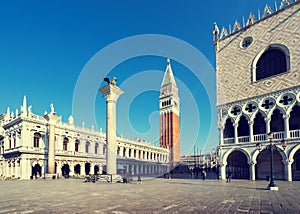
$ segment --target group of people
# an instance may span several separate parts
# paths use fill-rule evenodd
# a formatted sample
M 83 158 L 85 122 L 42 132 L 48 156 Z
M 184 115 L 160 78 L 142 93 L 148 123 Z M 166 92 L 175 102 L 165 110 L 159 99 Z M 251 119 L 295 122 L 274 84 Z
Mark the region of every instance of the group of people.
M 231 182 L 232 175 L 232 171 L 230 170 L 228 170 L 226 176 L 226 182 L 229 183 Z M 207 173 L 206 172 L 204 168 L 202 172 L 201 171 L 202 177 L 202 179 L 205 180 L 206 178 Z M 219 173 L 218 169 L 216 173 L 217 174 L 217 178 L 219 181 Z

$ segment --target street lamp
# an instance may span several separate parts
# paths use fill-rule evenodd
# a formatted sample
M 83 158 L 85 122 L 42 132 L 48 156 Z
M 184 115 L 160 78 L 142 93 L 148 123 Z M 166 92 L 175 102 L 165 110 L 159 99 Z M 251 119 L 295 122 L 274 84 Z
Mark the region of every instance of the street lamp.
M 273 154 L 273 150 L 276 149 L 276 145 L 273 145 L 272 141 L 273 139 L 273 133 L 269 132 L 267 138 L 268 136 L 268 140 L 270 140 L 270 145 L 266 147 L 268 148 L 266 149 L 270 149 L 270 158 L 271 164 L 270 162 L 271 179 L 269 184 L 268 187 L 269 190 L 273 190 L 277 191 L 278 190 L 278 186 L 275 184 L 274 177 L 274 171 Z
M 270 143 L 266 148 L 266 150 L 270 149 L 270 179 L 271 177 L 270 182 L 268 186 L 268 190 L 273 190 L 277 191 L 278 190 L 278 186 L 275 184 L 274 177 L 274 171 L 273 154 L 273 150 L 277 150 L 277 149 L 276 145 L 272 143 L 273 137 L 273 133 L 269 132 L 267 135 L 267 139 L 271 142 Z M 287 146 L 287 142 L 283 139 L 281 142 L 281 145 L 284 150 L 285 150 L 286 146 Z M 256 146 L 259 151 L 260 149 L 261 151 L 262 147 L 261 143 L 257 143 Z

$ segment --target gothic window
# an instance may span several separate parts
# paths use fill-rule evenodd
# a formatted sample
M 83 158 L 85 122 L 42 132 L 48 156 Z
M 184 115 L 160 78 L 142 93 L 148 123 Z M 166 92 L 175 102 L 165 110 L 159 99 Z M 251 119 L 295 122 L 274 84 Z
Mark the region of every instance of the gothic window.
M 238 130 L 238 136 L 249 136 L 249 127 L 248 122 L 245 116 L 243 115 L 242 115 L 239 121 Z
M 275 109 L 271 117 L 271 121 L 270 126 L 271 132 L 279 132 L 284 131 L 284 123 L 283 116 L 279 109 Z
M 256 104 L 252 103 L 249 103 L 245 109 L 248 113 L 252 113 L 255 112 L 255 111 L 257 108 Z
M 241 112 L 241 111 L 240 107 L 236 106 L 232 109 L 231 114 L 233 114 L 235 116 L 239 115 Z
M 224 138 L 230 138 L 234 137 L 234 129 L 233 125 L 231 121 L 232 120 L 228 118 L 226 121 L 225 125 L 224 134 Z
M 253 40 L 253 38 L 251 37 L 247 37 L 245 38 L 244 38 L 241 44 L 241 47 L 244 49 L 250 46 Z
M 35 145 L 32 145 L 36 148 L 40 147 L 39 146 L 39 142 L 41 137 L 41 134 L 37 132 L 34 134 L 34 143 L 33 144 Z
M 300 118 L 300 107 L 297 105 L 295 105 L 292 110 L 290 115 L 289 124 L 290 130 L 299 130 L 300 128 L 300 122 L 299 124 Z
M 77 139 L 75 142 L 75 152 L 78 152 L 79 151 L 79 147 L 80 141 Z
M 99 145 L 97 142 L 95 145 L 95 154 L 97 154 L 98 153 L 98 149 Z
M 283 96 L 281 100 L 280 99 L 279 103 L 286 106 L 287 105 L 291 104 L 294 100 L 293 98 L 287 95 L 286 95 L 284 96 Z
M 66 136 L 63 140 L 63 150 L 66 151 L 67 151 L 68 144 L 69 140 Z
M 274 76 L 288 71 L 289 69 L 289 62 L 288 49 L 281 45 L 272 45 L 261 55 L 256 63 L 255 80 L 259 80 Z
M 89 153 L 90 142 L 87 141 L 85 145 L 85 152 L 88 153 Z
M 253 133 L 254 135 L 263 134 L 267 133 L 266 132 L 266 124 L 263 116 L 261 112 L 258 112 L 256 115 L 255 120 L 254 118 Z

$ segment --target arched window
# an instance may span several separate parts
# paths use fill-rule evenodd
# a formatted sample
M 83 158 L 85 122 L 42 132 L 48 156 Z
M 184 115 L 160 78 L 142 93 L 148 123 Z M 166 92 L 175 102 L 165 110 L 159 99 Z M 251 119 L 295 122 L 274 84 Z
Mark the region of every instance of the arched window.
M 254 60 L 254 68 L 253 73 L 254 81 L 256 81 L 270 77 L 287 72 L 288 71 L 290 66 L 289 63 L 289 51 L 285 46 L 281 45 L 270 45 L 265 51 Z
M 87 141 L 85 145 L 85 152 L 88 153 L 89 153 L 90 142 Z
M 98 149 L 99 145 L 97 142 L 95 145 L 95 154 L 97 154 L 98 153 Z
M 41 134 L 37 132 L 35 133 L 34 134 L 34 143 L 33 144 L 35 145 L 32 145 L 36 148 L 40 147 L 39 146 L 39 142 L 41 137 Z
M 80 141 L 77 139 L 75 142 L 75 152 L 79 152 L 79 147 Z
M 63 150 L 66 151 L 67 151 L 69 140 L 66 136 L 63 140 Z

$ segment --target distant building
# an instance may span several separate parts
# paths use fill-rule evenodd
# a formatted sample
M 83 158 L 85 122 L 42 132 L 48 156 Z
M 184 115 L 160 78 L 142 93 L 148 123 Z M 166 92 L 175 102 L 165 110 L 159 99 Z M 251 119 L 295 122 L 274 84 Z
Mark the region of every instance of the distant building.
M 226 171 L 230 169 L 234 178 L 255 180 L 264 179 L 270 175 L 270 151 L 265 148 L 270 144 L 266 134 L 271 132 L 277 148 L 274 152 L 274 161 L 275 179 L 294 180 L 300 180 L 300 46 L 300 1 L 281 0 L 280 4 L 275 3 L 273 7 L 266 5 L 264 9 L 256 15 L 250 13 L 249 18 L 240 22 L 236 21 L 230 29 L 222 28 L 220 32 L 216 24 L 213 32 L 216 58 L 218 123 L 220 142 L 218 150 L 220 169 L 222 179 L 226 178 Z M 286 149 L 279 143 L 283 140 L 287 140 Z M 262 151 L 257 150 L 257 146 L 262 146 Z
M 204 154 L 202 155 L 197 155 L 185 156 L 181 156 L 181 163 L 189 166 L 190 169 L 193 169 L 194 167 L 198 167 L 202 169 L 210 169 L 215 167 L 216 165 L 216 160 L 210 155 L 212 154 Z
M 178 96 L 178 90 L 172 70 L 170 62 L 170 59 L 168 59 L 168 63 L 161 86 L 159 99 L 160 105 L 160 147 L 165 148 L 169 150 L 169 161 L 171 167 L 176 165 L 176 163 L 180 162 L 180 107 L 179 109 L 180 104 L 180 100 Z
M 8 109 L 6 114 L 0 115 L 0 173 L 2 178 L 11 179 L 11 178 L 28 179 L 47 175 L 49 168 L 49 162 L 53 160 L 54 166 L 54 173 L 58 176 L 78 176 L 90 174 L 100 174 L 105 173 L 106 163 L 106 150 L 105 133 L 92 128 L 80 127 L 75 126 L 73 117 L 69 116 L 68 123 L 63 123 L 60 117 L 56 116 L 53 105 L 51 105 L 51 112 L 41 116 L 34 114 L 30 105 L 27 109 L 27 100 L 24 96 L 23 104 L 20 111 L 12 112 Z M 119 173 L 129 173 L 132 175 L 141 174 L 154 176 L 166 173 L 169 166 L 169 150 L 138 139 L 131 140 L 121 137 L 117 137 L 117 168 Z M 53 155 L 49 148 L 49 140 L 53 137 L 54 143 L 54 148 Z M 49 116 L 58 119 L 54 123 L 49 120 Z

